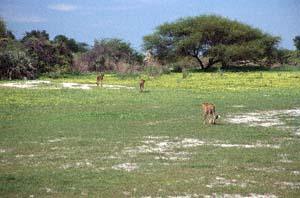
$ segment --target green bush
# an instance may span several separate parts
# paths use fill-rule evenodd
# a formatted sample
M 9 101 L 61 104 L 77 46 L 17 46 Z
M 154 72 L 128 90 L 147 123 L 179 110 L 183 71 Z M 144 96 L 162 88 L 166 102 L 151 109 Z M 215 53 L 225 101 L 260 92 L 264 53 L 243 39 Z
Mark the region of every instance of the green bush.
M 0 54 L 0 78 L 3 79 L 10 79 L 8 80 L 17 79 L 24 79 L 22 78 L 32 79 L 36 77 L 35 74 L 35 69 L 32 65 L 32 61 L 29 56 L 28 57 L 24 51 L 10 50 L 8 51 L 1 51 Z

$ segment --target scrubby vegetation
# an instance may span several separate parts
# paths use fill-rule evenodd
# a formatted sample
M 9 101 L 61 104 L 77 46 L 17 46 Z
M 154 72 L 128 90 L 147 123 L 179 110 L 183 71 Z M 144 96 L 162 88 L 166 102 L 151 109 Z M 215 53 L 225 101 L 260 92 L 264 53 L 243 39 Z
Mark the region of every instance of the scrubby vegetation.
M 100 40 L 95 40 L 94 46 L 87 52 L 76 58 L 74 64 L 73 68 L 78 70 L 82 72 L 95 71 L 101 72 L 104 71 L 114 71 L 118 73 L 132 73 L 135 71 L 142 70 L 141 66 L 143 62 L 143 58 L 142 54 L 138 53 L 138 52 L 131 48 L 130 44 L 119 39 L 104 39 Z
M 153 34 L 145 36 L 143 48 L 146 53 L 145 55 L 132 48 L 130 43 L 117 38 L 96 39 L 93 46 L 89 46 L 85 43 L 76 41 L 63 35 L 56 35 L 53 40 L 49 40 L 49 34 L 44 30 L 34 30 L 25 33 L 23 38 L 17 40 L 11 31 L 7 30 L 4 21 L 0 19 L 0 79 L 32 79 L 44 75 L 53 78 L 63 77 L 67 74 L 74 73 L 99 72 L 114 72 L 122 74 L 133 74 L 144 70 L 153 77 L 172 72 L 183 72 L 184 79 L 190 71 L 202 70 L 209 71 L 217 69 L 228 70 L 254 65 L 261 69 L 286 65 L 300 66 L 299 37 L 294 38 L 296 50 L 278 49 L 280 38 L 265 33 L 258 29 L 242 23 L 217 16 L 207 15 L 203 16 L 183 18 L 171 23 L 166 23 L 157 27 Z

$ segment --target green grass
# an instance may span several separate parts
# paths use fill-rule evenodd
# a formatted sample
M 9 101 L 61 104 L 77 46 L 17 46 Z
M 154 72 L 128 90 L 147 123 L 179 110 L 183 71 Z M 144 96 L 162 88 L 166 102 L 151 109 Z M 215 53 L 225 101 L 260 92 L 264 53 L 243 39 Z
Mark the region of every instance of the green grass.
M 146 82 L 146 93 L 139 93 L 138 89 L 132 90 L 121 89 L 117 90 L 94 88 L 90 90 L 60 89 L 56 90 L 44 89 L 21 89 L 0 87 L 0 193 L 1 197 L 74 197 L 156 197 L 181 196 L 202 197 L 206 195 L 217 196 L 226 194 L 248 196 L 252 193 L 261 195 L 270 194 L 280 197 L 299 197 L 300 193 L 300 137 L 295 134 L 294 128 L 299 126 L 299 122 L 287 116 L 283 116 L 288 126 L 295 127 L 283 130 L 273 127 L 253 127 L 243 124 L 232 124 L 225 121 L 227 116 L 249 112 L 300 108 L 300 71 L 278 72 L 265 72 L 233 73 L 227 72 L 223 75 L 216 73 L 191 73 L 187 79 L 182 79 L 181 74 L 174 74 L 153 78 L 144 75 Z M 158 152 L 137 152 L 141 146 L 152 145 L 144 142 L 151 140 L 157 143 L 168 143 L 176 145 L 186 138 L 207 142 L 207 144 L 193 147 L 173 146 L 166 155 Z M 207 101 L 215 103 L 218 113 L 222 116 L 217 125 L 203 125 L 201 115 L 200 104 Z M 103 84 L 117 84 L 137 87 L 138 76 L 120 76 L 108 73 Z M 54 80 L 53 83 L 67 82 L 94 83 L 95 75 L 83 75 Z M 222 147 L 212 145 L 219 143 L 246 145 L 265 144 L 281 146 L 277 149 L 264 147 L 252 148 Z M 112 168 L 124 163 L 136 164 L 138 168 L 130 172 Z M 187 160 L 170 160 L 168 155 L 190 158 Z M 244 107 L 235 108 L 236 104 Z

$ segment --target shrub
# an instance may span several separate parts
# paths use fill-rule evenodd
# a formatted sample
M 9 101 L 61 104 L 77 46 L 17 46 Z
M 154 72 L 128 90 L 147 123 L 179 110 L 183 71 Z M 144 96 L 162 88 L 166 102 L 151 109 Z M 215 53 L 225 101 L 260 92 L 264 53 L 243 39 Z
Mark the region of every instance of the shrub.
M 111 38 L 113 39 L 108 39 L 96 40 L 92 49 L 78 57 L 73 66 L 79 70 L 85 70 L 102 72 L 103 71 L 114 71 L 124 73 L 131 73 L 136 70 L 140 70 L 140 67 L 137 65 L 141 65 L 143 60 L 143 56 L 132 48 L 129 43 L 123 41 L 120 39 Z
M 0 75 L 1 79 L 10 79 L 8 80 L 17 79 L 24 79 L 22 78 L 32 79 L 36 77 L 35 73 L 36 69 L 33 66 L 33 62 L 30 56 L 28 56 L 24 50 L 15 42 L 17 41 L 8 40 L 5 46 L 0 48 Z

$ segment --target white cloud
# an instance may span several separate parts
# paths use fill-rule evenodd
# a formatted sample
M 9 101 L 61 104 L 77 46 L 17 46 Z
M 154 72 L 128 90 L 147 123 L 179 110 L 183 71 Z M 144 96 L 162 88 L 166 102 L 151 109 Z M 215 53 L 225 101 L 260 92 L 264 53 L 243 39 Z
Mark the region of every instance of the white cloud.
M 57 5 L 52 5 L 48 6 L 48 8 L 53 10 L 60 11 L 72 11 L 77 9 L 77 6 L 64 4 L 55 4 Z

